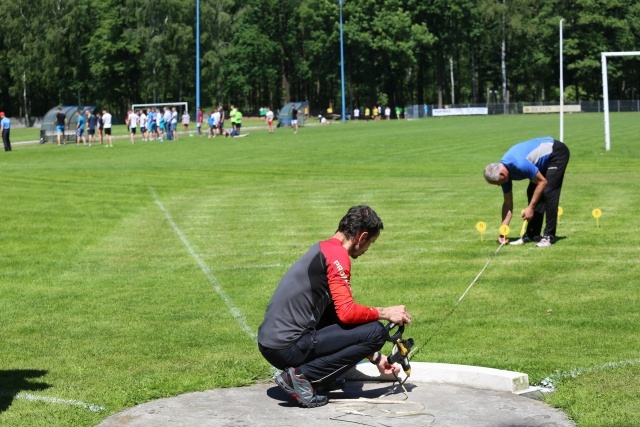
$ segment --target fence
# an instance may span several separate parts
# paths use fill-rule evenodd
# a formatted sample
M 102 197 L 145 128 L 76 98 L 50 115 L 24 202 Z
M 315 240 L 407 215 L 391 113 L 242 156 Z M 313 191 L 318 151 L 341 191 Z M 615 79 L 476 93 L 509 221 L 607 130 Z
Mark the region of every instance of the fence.
M 502 114 L 524 114 L 525 107 L 546 106 L 559 106 L 559 102 L 551 103 L 521 103 L 499 104 L 492 103 L 474 104 L 464 104 L 446 105 L 442 107 L 446 109 L 461 108 L 473 109 L 474 108 L 486 108 L 489 115 Z M 609 112 L 640 112 L 640 100 L 609 100 Z M 433 111 L 441 107 L 433 104 L 428 105 L 414 105 L 405 107 L 405 117 L 412 118 L 433 117 Z M 600 100 L 595 101 L 586 101 L 569 103 L 565 102 L 565 107 L 572 106 L 580 106 L 580 112 L 600 113 L 604 112 L 604 102 Z

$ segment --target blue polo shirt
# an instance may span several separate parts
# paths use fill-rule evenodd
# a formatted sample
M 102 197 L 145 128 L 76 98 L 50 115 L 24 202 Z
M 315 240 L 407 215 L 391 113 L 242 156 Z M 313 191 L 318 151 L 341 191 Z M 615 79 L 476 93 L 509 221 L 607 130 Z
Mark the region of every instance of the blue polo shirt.
M 9 118 L 5 117 L 0 121 L 0 125 L 6 130 L 9 130 L 11 126 L 11 123 Z
M 509 179 L 506 183 L 502 184 L 503 193 L 508 193 L 512 191 L 512 180 L 534 179 L 538 171 L 546 169 L 553 149 L 554 139 L 550 136 L 533 139 L 523 142 L 517 144 L 507 151 L 500 161 L 507 169 L 509 173 Z
M 85 120 L 83 116 L 81 115 L 77 117 L 78 128 L 76 129 L 80 130 L 84 130 L 85 126 Z

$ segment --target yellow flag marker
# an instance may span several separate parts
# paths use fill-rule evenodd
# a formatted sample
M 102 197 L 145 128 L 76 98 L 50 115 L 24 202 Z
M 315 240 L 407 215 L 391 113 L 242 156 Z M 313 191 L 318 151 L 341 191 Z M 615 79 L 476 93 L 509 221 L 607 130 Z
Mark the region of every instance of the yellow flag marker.
M 597 208 L 592 210 L 592 215 L 596 220 L 596 226 L 599 227 L 599 218 L 601 217 L 602 213 L 603 212 L 599 209 Z
M 558 214 L 557 212 L 558 218 L 558 224 L 560 224 L 560 218 L 563 213 L 563 211 L 562 207 L 558 207 Z
M 478 232 L 480 232 L 481 236 L 481 241 L 483 241 L 483 234 L 487 227 L 486 223 L 482 221 L 481 221 L 477 223 L 475 227 Z
M 523 238 L 524 234 L 525 234 L 528 223 L 528 220 L 525 219 L 523 222 L 522 229 L 521 227 L 520 237 Z M 525 214 L 523 213 L 526 211 L 522 210 L 521 214 Z
M 506 239 L 508 237 L 510 230 L 509 226 L 507 225 L 501 225 L 499 229 L 500 234 Z

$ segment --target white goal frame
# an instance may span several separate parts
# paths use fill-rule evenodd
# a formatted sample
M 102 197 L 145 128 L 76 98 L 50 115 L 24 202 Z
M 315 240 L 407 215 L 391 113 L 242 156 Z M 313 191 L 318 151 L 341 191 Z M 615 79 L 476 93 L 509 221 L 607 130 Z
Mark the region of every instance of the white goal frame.
M 610 151 L 610 133 L 609 110 L 608 83 L 607 74 L 607 57 L 612 56 L 612 57 L 623 56 L 640 56 L 640 51 L 631 51 L 629 52 L 602 52 L 601 54 L 603 89 L 604 111 L 605 142 L 606 151 Z
M 147 107 L 154 107 L 175 106 L 184 106 L 184 110 L 188 113 L 188 103 L 186 102 L 169 102 L 165 103 L 154 103 L 136 104 L 132 104 L 131 108 L 134 112 L 137 109 L 141 109 Z

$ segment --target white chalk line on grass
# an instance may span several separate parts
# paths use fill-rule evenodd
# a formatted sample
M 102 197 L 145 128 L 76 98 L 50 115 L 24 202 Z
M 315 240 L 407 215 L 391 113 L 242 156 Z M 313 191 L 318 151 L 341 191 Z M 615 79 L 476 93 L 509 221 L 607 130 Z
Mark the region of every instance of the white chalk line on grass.
M 25 392 L 11 393 L 0 391 L 0 397 L 7 397 L 35 402 L 42 402 L 72 406 L 76 406 L 95 412 L 104 411 L 106 408 L 102 406 L 90 404 L 72 399 L 64 399 L 46 396 L 40 396 Z
M 222 288 L 218 280 L 209 267 L 200 256 L 193 248 L 184 234 L 172 218 L 171 214 L 164 206 L 159 199 L 153 187 L 149 186 L 150 190 L 156 203 L 164 214 L 170 224 L 190 254 L 198 264 L 203 272 L 207 277 L 217 293 L 223 300 L 234 318 L 244 332 L 255 342 L 257 342 L 257 335 L 249 326 L 245 317 L 236 306 L 233 301 Z
M 546 377 L 540 382 L 540 386 L 547 391 L 551 391 L 555 390 L 555 383 L 559 380 L 570 378 L 575 378 L 584 374 L 601 371 L 608 369 L 613 369 L 640 364 L 640 358 L 635 359 L 631 359 L 615 362 L 608 362 L 602 365 L 588 368 L 578 368 L 562 372 L 557 372 Z

